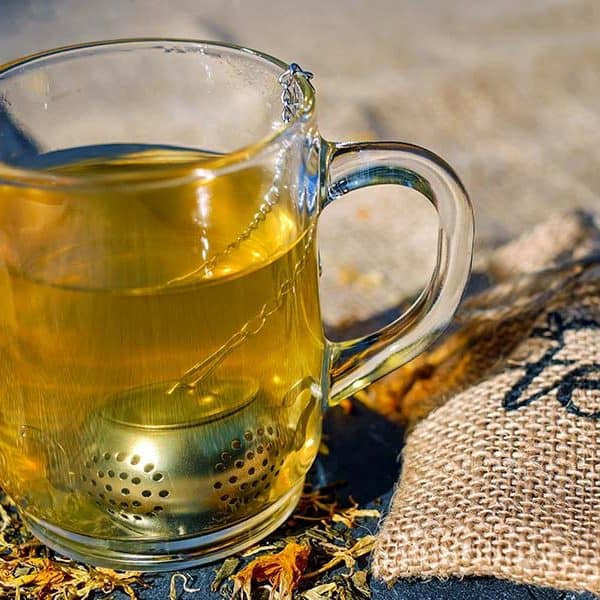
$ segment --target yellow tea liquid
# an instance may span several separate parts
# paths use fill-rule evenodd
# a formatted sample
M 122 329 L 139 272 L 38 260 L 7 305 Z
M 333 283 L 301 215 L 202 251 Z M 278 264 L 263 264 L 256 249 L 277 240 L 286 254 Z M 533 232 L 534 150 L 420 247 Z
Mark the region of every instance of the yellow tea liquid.
M 87 158 L 50 167 L 60 175 L 95 177 L 111 174 L 117 177 L 92 187 L 52 190 L 0 186 L 0 482 L 29 515 L 77 533 L 123 538 L 139 535 L 96 504 L 79 483 L 80 437 L 91 414 L 135 389 L 151 389 L 162 398 L 148 403 L 149 411 L 160 404 L 161 419 L 176 418 L 178 393 L 168 393 L 192 366 L 212 355 L 251 322 L 251 332 L 196 384 L 200 390 L 228 381 L 246 381 L 256 392 L 256 401 L 236 397 L 236 385 L 230 386 L 232 397 L 221 397 L 211 407 L 210 423 L 197 428 L 198 447 L 203 447 L 202 435 L 213 435 L 220 417 L 239 405 L 239 423 L 254 422 L 256 406 L 268 407 L 279 426 L 293 431 L 305 409 L 306 396 L 290 397 L 287 391 L 306 378 L 319 384 L 324 349 L 317 290 L 317 263 L 313 230 L 293 211 L 293 199 L 273 185 L 273 174 L 256 167 L 208 180 L 199 170 L 213 155 L 162 148 L 109 157 Z M 302 440 L 288 453 L 273 485 L 258 501 L 265 507 L 301 479 L 315 454 L 320 434 L 317 401 L 312 415 L 303 421 Z M 255 217 L 267 198 L 272 205 L 260 219 Z M 173 169 L 177 169 L 178 183 L 173 185 Z

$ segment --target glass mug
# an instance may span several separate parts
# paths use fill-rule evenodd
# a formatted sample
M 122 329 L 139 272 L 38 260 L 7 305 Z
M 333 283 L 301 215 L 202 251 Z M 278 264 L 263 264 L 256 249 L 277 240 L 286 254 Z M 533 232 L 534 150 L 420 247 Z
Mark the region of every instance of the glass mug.
M 0 69 L 0 339 L 0 484 L 13 498 L 35 536 L 68 556 L 111 567 L 157 570 L 203 563 L 246 548 L 281 524 L 294 508 L 319 445 L 323 410 L 419 354 L 451 320 L 469 275 L 473 235 L 473 213 L 461 183 L 447 164 L 427 150 L 399 142 L 330 143 L 318 134 L 310 74 L 259 52 L 219 43 L 160 39 L 103 42 L 53 50 L 13 62 Z M 429 199 L 440 217 L 437 265 L 426 289 L 402 317 L 370 335 L 337 343 L 324 337 L 319 307 L 316 223 L 321 210 L 351 190 L 375 184 L 397 184 L 415 189 Z

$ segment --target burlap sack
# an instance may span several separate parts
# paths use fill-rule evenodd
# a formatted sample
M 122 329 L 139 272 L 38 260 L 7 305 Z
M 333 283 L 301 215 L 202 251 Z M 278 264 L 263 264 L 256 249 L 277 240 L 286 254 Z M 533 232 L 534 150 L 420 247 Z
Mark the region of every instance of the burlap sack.
M 373 398 L 388 397 L 387 411 L 409 421 L 410 431 L 403 454 L 402 473 L 389 512 L 379 532 L 373 559 L 374 575 L 389 582 L 401 577 L 435 577 L 486 575 L 557 588 L 600 592 L 600 266 L 598 232 L 586 216 L 575 214 L 544 225 L 529 236 L 498 251 L 488 262 L 488 272 L 500 283 L 464 305 L 459 320 L 461 327 L 434 351 L 406 367 L 379 388 Z

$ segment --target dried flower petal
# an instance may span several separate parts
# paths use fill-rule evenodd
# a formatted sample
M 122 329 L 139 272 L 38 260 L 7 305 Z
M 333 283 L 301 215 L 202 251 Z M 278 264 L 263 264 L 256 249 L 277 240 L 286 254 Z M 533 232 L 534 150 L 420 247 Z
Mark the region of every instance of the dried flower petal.
M 293 591 L 297 586 L 308 564 L 310 549 L 306 546 L 290 541 L 282 551 L 276 554 L 269 554 L 261 556 L 255 559 L 233 577 L 234 583 L 233 598 L 240 594 L 243 599 L 252 600 L 252 583 L 268 583 L 270 587 L 269 600 L 291 600 Z

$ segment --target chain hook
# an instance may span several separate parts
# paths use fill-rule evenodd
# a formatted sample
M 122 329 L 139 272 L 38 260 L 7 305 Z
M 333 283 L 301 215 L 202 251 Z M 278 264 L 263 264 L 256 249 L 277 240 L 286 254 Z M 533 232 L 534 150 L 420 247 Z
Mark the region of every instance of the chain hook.
M 302 69 L 298 64 L 293 62 L 289 65 L 288 69 L 281 74 L 278 80 L 283 89 L 281 95 L 281 101 L 283 106 L 282 115 L 282 122 L 287 123 L 293 118 L 300 107 L 300 103 L 302 96 L 299 87 L 295 85 L 297 77 L 303 77 L 311 86 L 310 81 L 314 76 L 312 72 Z

